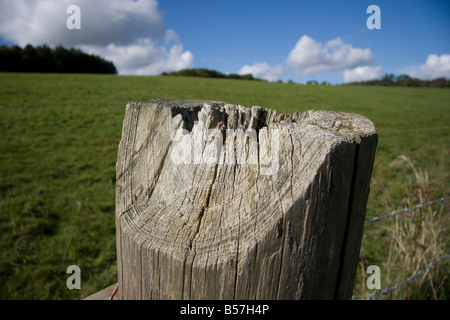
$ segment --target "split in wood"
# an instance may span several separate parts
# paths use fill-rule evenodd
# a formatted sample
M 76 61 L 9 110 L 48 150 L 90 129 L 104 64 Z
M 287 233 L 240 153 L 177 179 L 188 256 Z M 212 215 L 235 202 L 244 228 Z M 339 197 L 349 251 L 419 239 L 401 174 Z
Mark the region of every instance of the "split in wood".
M 363 229 L 366 205 L 377 140 L 377 132 L 371 121 L 359 115 L 339 112 L 311 111 L 289 115 L 258 107 L 247 108 L 216 101 L 154 100 L 147 102 L 132 102 L 127 105 L 119 147 L 116 174 L 116 216 L 118 271 L 121 299 L 347 299 L 351 296 Z

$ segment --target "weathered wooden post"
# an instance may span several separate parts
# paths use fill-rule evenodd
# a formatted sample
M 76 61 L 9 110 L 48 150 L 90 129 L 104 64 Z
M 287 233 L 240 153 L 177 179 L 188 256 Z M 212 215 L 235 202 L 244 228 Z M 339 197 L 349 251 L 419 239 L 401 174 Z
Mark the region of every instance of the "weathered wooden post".
M 372 122 L 360 115 L 325 111 L 312 111 L 290 115 L 258 107 L 247 108 L 214 101 L 154 100 L 148 102 L 131 102 L 127 105 L 117 162 L 116 211 L 119 299 L 350 299 L 361 241 L 367 199 L 377 140 L 377 132 Z

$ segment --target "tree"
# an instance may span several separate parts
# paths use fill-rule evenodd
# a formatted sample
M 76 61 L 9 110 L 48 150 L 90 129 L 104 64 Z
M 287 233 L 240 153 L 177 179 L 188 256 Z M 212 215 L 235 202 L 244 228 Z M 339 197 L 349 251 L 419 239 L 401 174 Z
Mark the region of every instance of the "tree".
M 67 49 L 60 45 L 53 49 L 44 44 L 35 48 L 29 44 L 23 49 L 15 45 L 11 47 L 3 46 L 0 47 L 0 71 L 13 72 L 45 72 L 68 73 L 103 73 L 116 74 L 117 70 L 113 63 L 102 58 L 96 55 L 89 55 L 78 49 Z
M 233 73 L 234 74 L 224 74 L 219 72 L 215 70 L 211 70 L 204 68 L 199 68 L 197 69 L 184 69 L 168 73 L 169 72 L 164 72 L 160 75 L 165 76 L 187 76 L 196 77 L 219 78 L 233 79 L 256 80 L 261 80 L 254 78 L 252 74 L 247 74 L 241 75 Z
M 385 86 L 391 86 L 396 82 L 396 78 L 394 74 L 386 74 L 381 80 L 381 84 Z
M 396 85 L 400 86 L 413 87 L 419 87 L 422 85 L 422 81 L 418 79 L 410 77 L 411 76 L 403 74 L 397 77 Z

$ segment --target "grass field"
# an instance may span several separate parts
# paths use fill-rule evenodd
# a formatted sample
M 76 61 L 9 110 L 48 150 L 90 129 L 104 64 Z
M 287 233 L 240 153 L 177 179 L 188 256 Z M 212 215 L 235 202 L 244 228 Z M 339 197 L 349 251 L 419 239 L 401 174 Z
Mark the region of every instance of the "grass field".
M 253 81 L 172 77 L 137 77 L 94 75 L 71 75 L 0 73 L 0 299 L 81 299 L 117 281 L 116 272 L 114 207 L 115 164 L 126 102 L 159 98 L 198 99 L 220 100 L 247 106 L 257 105 L 285 112 L 303 111 L 313 109 L 337 110 L 362 114 L 374 122 L 380 134 L 367 211 L 368 218 L 387 214 L 392 211 L 450 195 L 450 90 L 409 88 L 336 86 L 311 86 Z M 372 263 L 380 266 L 382 289 L 402 281 L 433 260 L 449 252 L 448 217 L 450 205 L 449 201 L 443 204 L 366 226 L 354 293 L 355 299 L 365 299 L 370 291 L 365 288 L 365 268 Z M 449 273 L 450 264 L 447 260 L 387 298 L 398 299 L 450 299 Z M 74 264 L 81 267 L 82 290 L 67 290 L 67 267 Z

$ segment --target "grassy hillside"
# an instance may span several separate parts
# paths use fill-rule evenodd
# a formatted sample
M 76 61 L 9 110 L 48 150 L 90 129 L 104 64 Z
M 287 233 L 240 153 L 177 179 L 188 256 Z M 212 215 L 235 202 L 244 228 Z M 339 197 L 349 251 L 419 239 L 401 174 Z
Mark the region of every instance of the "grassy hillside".
M 355 112 L 370 118 L 379 130 L 379 141 L 367 214 L 367 218 L 384 215 L 394 210 L 450 195 L 450 90 L 435 89 L 338 86 L 312 86 L 239 80 L 172 77 L 133 77 L 102 75 L 26 74 L 0 73 L 0 299 L 80 299 L 116 282 L 114 206 L 115 165 L 126 102 L 164 98 L 221 100 L 246 106 L 258 105 L 287 112 L 321 109 Z M 448 219 L 450 202 L 411 214 L 366 226 L 354 294 L 356 298 L 363 298 L 373 291 L 365 290 L 364 269 L 371 264 L 378 264 L 382 271 L 382 288 L 401 282 L 431 261 L 449 252 Z M 413 283 L 398 291 L 392 298 L 448 299 L 450 295 L 449 280 L 445 281 L 450 264 L 447 260 Z M 66 268 L 73 263 L 81 267 L 82 290 L 68 290 L 66 286 Z

